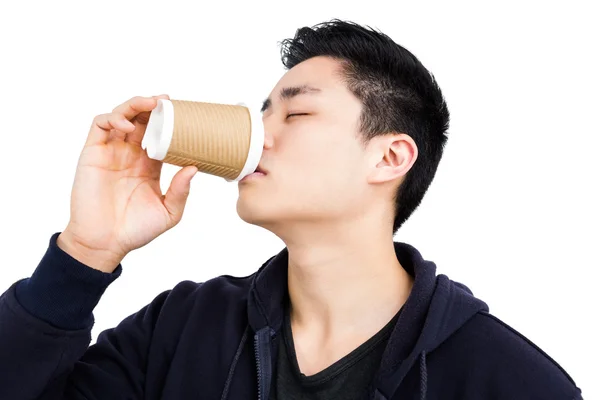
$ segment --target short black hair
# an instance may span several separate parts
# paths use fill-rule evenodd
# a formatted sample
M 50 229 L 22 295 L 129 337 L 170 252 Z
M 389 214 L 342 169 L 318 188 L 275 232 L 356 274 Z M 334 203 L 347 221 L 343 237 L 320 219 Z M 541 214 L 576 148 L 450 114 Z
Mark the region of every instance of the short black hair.
M 290 69 L 308 59 L 319 56 L 331 57 L 341 62 L 343 78 L 349 89 L 364 105 L 360 120 L 360 130 L 365 144 L 378 135 L 393 133 L 407 133 L 415 142 L 419 151 L 417 160 L 398 189 L 394 198 L 395 210 L 393 229 L 394 234 L 420 204 L 435 175 L 446 142 L 449 123 L 449 112 L 446 102 L 434 77 L 411 52 L 396 43 L 388 36 L 370 27 L 364 27 L 352 22 L 336 19 L 309 27 L 297 29 L 295 37 L 281 41 L 281 58 L 285 68 Z

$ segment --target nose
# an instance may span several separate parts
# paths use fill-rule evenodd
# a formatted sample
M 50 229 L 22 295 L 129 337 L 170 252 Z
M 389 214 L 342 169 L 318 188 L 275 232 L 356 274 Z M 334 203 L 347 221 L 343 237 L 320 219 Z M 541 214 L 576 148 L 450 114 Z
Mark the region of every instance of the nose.
M 269 134 L 269 130 L 265 127 L 264 132 L 264 142 L 263 147 L 266 151 L 266 149 L 270 149 L 274 146 L 273 145 L 274 140 L 273 135 Z

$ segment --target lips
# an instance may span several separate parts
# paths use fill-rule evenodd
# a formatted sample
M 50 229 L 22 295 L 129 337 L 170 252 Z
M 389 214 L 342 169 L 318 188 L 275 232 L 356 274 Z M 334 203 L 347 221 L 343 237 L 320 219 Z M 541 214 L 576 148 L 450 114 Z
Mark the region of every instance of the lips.
M 243 178 L 240 182 L 242 183 L 248 181 L 252 181 L 256 179 L 260 179 L 267 175 L 266 170 L 265 170 L 261 167 L 257 167 L 255 171 L 253 173 L 249 174 Z

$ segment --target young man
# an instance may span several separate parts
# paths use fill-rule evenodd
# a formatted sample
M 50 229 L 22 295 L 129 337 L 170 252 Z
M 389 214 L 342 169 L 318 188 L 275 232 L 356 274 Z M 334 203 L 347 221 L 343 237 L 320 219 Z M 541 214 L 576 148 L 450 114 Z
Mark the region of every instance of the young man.
M 140 146 L 150 110 L 156 106 L 156 98 L 134 98 L 94 121 L 78 165 L 71 200 L 71 219 L 63 232 L 52 236 L 47 252 L 31 277 L 17 282 L 0 298 L 0 399 L 380 399 L 581 399 L 580 391 L 567 373 L 540 349 L 489 313 L 485 303 L 472 296 L 468 288 L 436 273 L 436 266 L 408 244 L 393 243 L 393 234 L 418 206 L 435 174 L 446 139 L 449 116 L 443 97 L 433 77 L 412 54 L 381 33 L 338 20 L 299 30 L 294 38 L 283 42 L 282 59 L 288 69 L 262 106 L 266 140 L 258 173 L 239 183 L 238 213 L 243 220 L 270 230 L 284 241 L 286 248 L 245 279 L 223 276 L 200 284 L 186 281 L 159 295 L 152 303 L 99 336 L 97 343 L 89 347 L 94 308 L 107 286 L 120 275 L 122 258 L 177 224 L 182 217 L 195 166 L 178 171 L 164 197 L 159 186 L 161 163 L 148 158 Z

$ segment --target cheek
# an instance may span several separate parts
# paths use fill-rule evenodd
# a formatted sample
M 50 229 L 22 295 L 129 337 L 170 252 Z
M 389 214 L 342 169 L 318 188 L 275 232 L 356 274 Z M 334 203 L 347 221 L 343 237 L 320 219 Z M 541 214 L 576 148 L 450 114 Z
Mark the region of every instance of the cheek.
M 303 192 L 308 196 L 318 196 L 323 195 L 328 196 L 345 193 L 350 190 L 354 190 L 360 182 L 361 167 L 360 150 L 352 137 L 329 135 L 322 132 L 318 135 L 306 134 L 302 136 L 289 137 L 282 149 L 281 155 L 286 167 L 286 174 L 289 178 L 288 184 L 294 185 L 299 192 Z M 291 191 L 297 192 L 293 187 Z
M 321 131 L 317 133 L 313 132 L 289 132 L 291 133 L 282 144 L 280 155 L 287 168 L 289 168 L 288 172 L 307 173 L 315 174 L 327 170 L 336 169 L 341 163 L 344 151 L 341 147 L 341 143 L 326 132 Z
M 328 118 L 317 116 L 308 117 L 304 120 L 300 119 L 281 130 L 281 134 L 277 136 L 274 154 L 281 162 L 281 166 L 285 165 L 285 174 L 293 179 L 308 175 L 315 181 L 322 181 L 332 184 L 336 184 L 338 180 L 344 180 L 348 174 L 355 174 L 357 168 L 360 168 L 360 163 L 356 160 L 364 154 L 361 145 L 355 136 L 356 127 L 346 118 Z

